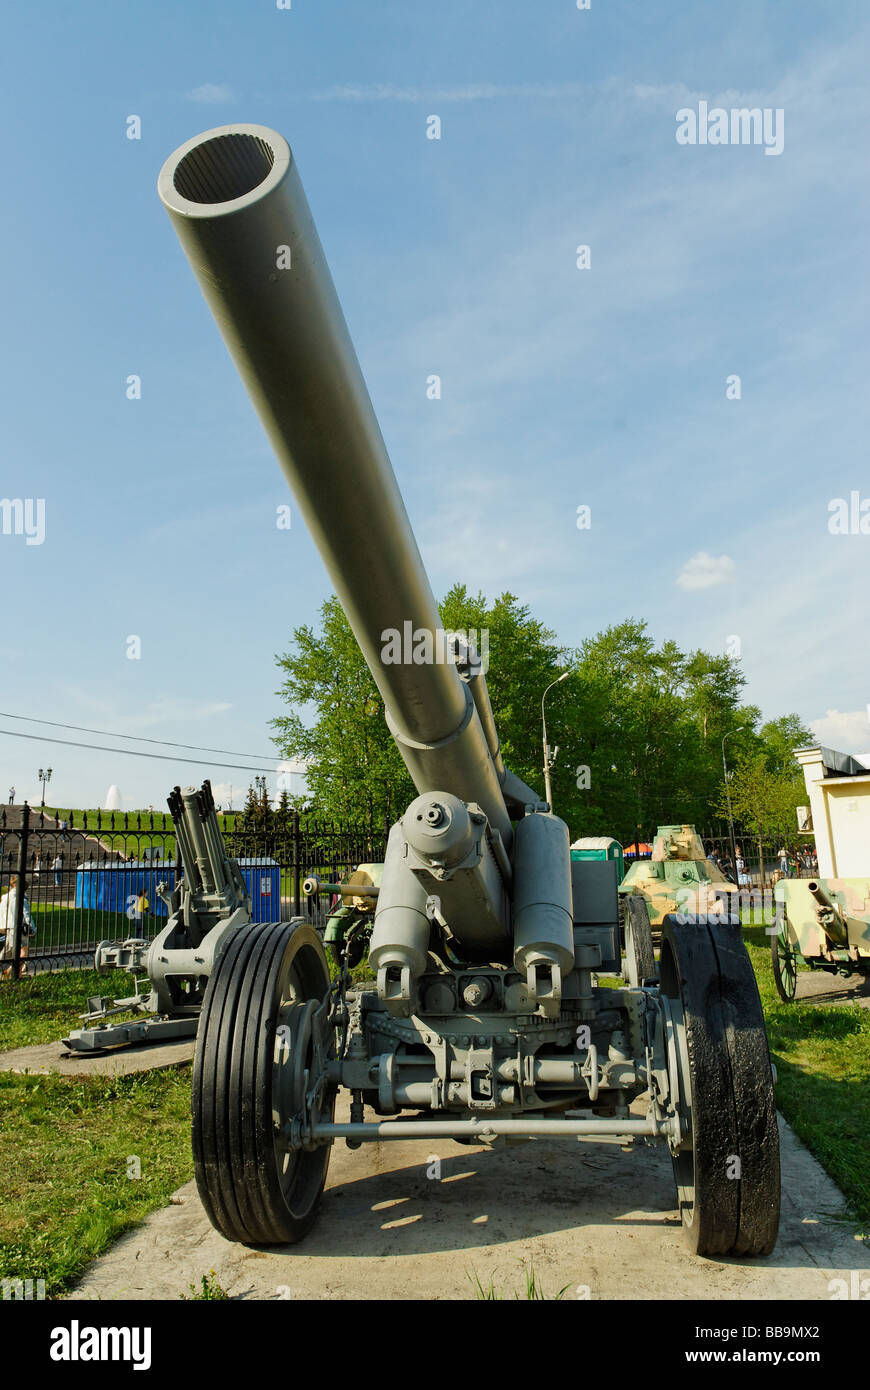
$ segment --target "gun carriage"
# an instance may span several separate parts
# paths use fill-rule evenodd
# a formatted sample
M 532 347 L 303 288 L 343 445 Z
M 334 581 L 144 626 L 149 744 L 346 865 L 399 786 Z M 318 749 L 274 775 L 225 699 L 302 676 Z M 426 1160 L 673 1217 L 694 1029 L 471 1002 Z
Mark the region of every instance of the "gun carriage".
M 597 976 L 621 971 L 617 884 L 571 858 L 567 826 L 504 763 L 482 665 L 473 648 L 459 644 L 448 662 L 384 660 L 385 634 L 407 630 L 437 638 L 438 612 L 288 144 L 275 130 L 235 124 L 207 132 L 179 147 L 160 171 L 159 194 L 260 417 L 384 701 L 386 720 L 419 794 L 392 828 L 375 899 L 369 954 L 376 981 L 353 988 L 345 967 L 331 980 L 322 938 L 305 920 L 247 925 L 226 933 L 211 968 L 197 1036 L 192 1103 L 196 1179 L 209 1219 L 227 1238 L 255 1245 L 297 1241 L 310 1229 L 324 1187 L 331 1144 L 414 1138 L 485 1143 L 560 1136 L 663 1143 L 671 1150 L 683 1230 L 699 1254 L 767 1254 L 775 1244 L 779 1206 L 779 1161 L 772 1072 L 756 984 L 738 929 L 726 920 L 663 921 L 660 966 L 634 964 L 618 988 L 603 988 Z M 350 1093 L 350 1119 L 334 1118 L 338 1091 Z M 363 520 L 365 542 L 348 546 Z
M 771 937 L 771 951 L 774 979 L 778 993 L 785 1002 L 792 1002 L 797 995 L 798 967 L 800 963 L 810 969 L 848 977 L 855 973 L 870 977 L 870 877 L 859 877 L 801 880 L 780 880 L 774 890 L 776 903 L 775 932 Z

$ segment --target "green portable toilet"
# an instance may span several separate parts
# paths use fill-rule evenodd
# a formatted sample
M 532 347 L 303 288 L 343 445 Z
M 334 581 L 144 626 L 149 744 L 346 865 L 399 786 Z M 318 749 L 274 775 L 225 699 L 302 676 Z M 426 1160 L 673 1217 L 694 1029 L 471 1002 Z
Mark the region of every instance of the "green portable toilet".
M 578 839 L 571 844 L 571 859 L 577 861 L 600 860 L 615 861 L 617 865 L 617 883 L 621 882 L 624 875 L 624 868 L 623 849 L 620 843 L 611 837 L 589 837 Z

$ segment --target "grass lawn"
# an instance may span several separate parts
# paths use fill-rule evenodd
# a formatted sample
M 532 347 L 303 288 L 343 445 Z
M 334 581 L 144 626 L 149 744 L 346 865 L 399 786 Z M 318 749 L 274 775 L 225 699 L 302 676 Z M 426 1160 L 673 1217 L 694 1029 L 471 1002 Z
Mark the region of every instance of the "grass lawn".
M 190 1066 L 125 1077 L 90 1077 L 28 1076 L 0 1072 L 0 1171 L 3 1175 L 3 1199 L 0 1203 L 0 1278 L 44 1279 L 47 1297 L 67 1289 L 91 1259 L 104 1251 L 120 1234 L 166 1203 L 174 1190 L 193 1176 L 190 1146 Z M 122 970 L 103 976 L 94 971 L 68 971 L 0 984 L 0 1049 L 58 1040 L 70 1027 L 77 1027 L 88 995 L 121 996 L 131 993 L 131 977 Z
M 39 974 L 17 982 L 0 981 L 0 1052 L 25 1046 L 56 1041 L 67 1034 L 67 1030 L 83 1026 L 77 1017 L 86 1010 L 87 997 L 97 995 L 114 998 L 128 996 L 133 992 L 132 978 L 127 972 L 118 970 L 102 976 L 96 971 L 67 970 L 60 972 Z
M 189 1132 L 190 1066 L 123 1077 L 30 1077 L 0 1072 L 0 1169 L 3 1175 L 3 1199 L 0 1203 L 0 1278 L 44 1280 L 46 1297 L 66 1290 L 92 1258 L 103 1252 L 120 1234 L 166 1203 L 174 1190 L 193 1176 Z
M 43 904 L 31 902 L 31 911 L 37 934 L 30 944 L 32 953 L 50 953 L 72 948 L 93 948 L 101 940 L 123 941 L 138 934 L 148 939 L 167 924 L 167 916 L 150 915 L 131 919 L 124 913 L 89 907 L 68 907 L 62 904 Z
M 771 964 L 770 939 L 762 927 L 744 928 L 744 936 L 758 981 L 771 1050 L 778 1076 L 776 1092 L 778 1108 L 798 1135 L 845 1193 L 861 1226 L 870 1229 L 870 1011 L 855 1005 L 831 1005 L 784 1003 L 776 992 Z M 798 992 L 800 996 L 802 972 L 798 974 Z
M 73 828 L 66 833 L 75 836 L 83 833 L 83 818 L 87 815 L 87 828 L 84 833 L 98 839 L 106 848 L 120 850 L 128 858 L 141 858 L 142 850 L 156 846 L 162 858 L 174 861 L 176 856 L 176 846 L 173 820 L 164 806 L 151 813 L 147 810 L 120 812 L 83 808 L 31 807 L 31 825 L 37 829 L 42 824 L 46 830 L 53 829 L 55 818 L 69 821 Z M 232 833 L 240 819 L 240 812 L 219 813 L 217 817 L 222 834 Z M 111 830 L 113 815 L 115 830 Z M 40 811 L 45 818 L 40 822 Z

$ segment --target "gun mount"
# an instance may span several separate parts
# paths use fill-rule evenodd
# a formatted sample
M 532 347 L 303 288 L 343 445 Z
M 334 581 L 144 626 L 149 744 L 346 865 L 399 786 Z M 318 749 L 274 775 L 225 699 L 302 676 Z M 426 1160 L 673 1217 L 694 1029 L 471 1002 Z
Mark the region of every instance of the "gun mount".
M 331 1144 L 415 1137 L 488 1143 L 553 1134 L 659 1140 L 670 1145 L 684 1232 L 698 1253 L 769 1253 L 775 1243 L 779 1208 L 778 1147 L 772 1076 L 757 986 L 737 928 L 718 922 L 682 928 L 670 917 L 663 922 L 660 974 L 602 989 L 596 974 L 620 969 L 616 879 L 605 893 L 586 864 L 571 859 L 567 825 L 504 765 L 482 665 L 475 650 L 445 634 L 288 144 L 275 130 L 237 124 L 207 132 L 183 144 L 166 162 L 157 181 L 160 196 L 276 453 L 385 704 L 386 720 L 419 794 L 391 830 L 378 888 L 369 956 L 377 984 L 352 990 L 346 969 L 331 981 L 321 936 L 306 922 L 259 924 L 234 933 L 215 962 L 205 995 L 193 1075 L 193 1139 L 197 1186 L 211 1221 L 226 1237 L 255 1245 L 297 1241 L 310 1229 L 325 1182 Z M 366 547 L 339 545 L 334 537 L 353 533 L 361 514 L 367 519 Z M 350 1092 L 350 1120 L 335 1122 L 339 1089 Z M 417 1110 L 423 1117 L 366 1121 L 366 1106 L 382 1117 Z M 740 1155 L 742 1177 L 728 1177 L 732 1155 Z
M 135 937 L 122 942 L 100 942 L 95 951 L 95 966 L 102 974 L 121 967 L 134 975 L 143 970 L 145 978 L 130 997 L 115 1000 L 93 997 L 81 1021 L 90 1023 L 124 1011 L 145 1015 L 142 1019 L 73 1031 L 63 1043 L 74 1050 L 91 1051 L 133 1043 L 195 1035 L 207 981 L 216 956 L 229 933 L 251 921 L 251 902 L 240 867 L 226 852 L 218 824 L 210 782 L 205 781 L 201 789 L 175 787 L 168 800 L 176 835 L 183 876 L 171 891 L 164 882 L 156 890 L 169 911 L 168 923 L 151 942 Z

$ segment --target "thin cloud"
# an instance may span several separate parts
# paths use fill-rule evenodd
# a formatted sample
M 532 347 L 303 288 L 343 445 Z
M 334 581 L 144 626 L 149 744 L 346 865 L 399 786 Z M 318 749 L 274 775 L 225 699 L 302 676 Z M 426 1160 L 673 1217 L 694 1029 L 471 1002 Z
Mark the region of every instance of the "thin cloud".
M 581 83 L 501 84 L 480 83 L 441 87 L 408 87 L 385 84 L 343 84 L 307 94 L 305 100 L 328 102 L 375 102 L 386 101 L 411 103 L 422 102 L 473 102 L 507 98 L 516 99 L 558 99 L 575 98 L 584 94 L 589 89 Z
M 727 555 L 723 554 L 717 557 L 705 551 L 697 551 L 685 564 L 676 579 L 676 586 L 688 591 L 715 587 L 730 581 L 733 577 L 735 568 L 734 561 Z
M 187 99 L 200 104 L 217 104 L 235 101 L 234 93 L 228 86 L 219 84 L 204 84 L 186 94 Z
M 823 717 L 809 721 L 810 727 L 821 745 L 840 751 L 851 752 L 866 750 L 870 745 L 870 710 L 866 709 L 855 711 L 840 711 L 836 709 L 828 709 Z

